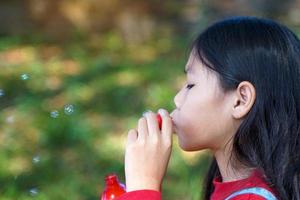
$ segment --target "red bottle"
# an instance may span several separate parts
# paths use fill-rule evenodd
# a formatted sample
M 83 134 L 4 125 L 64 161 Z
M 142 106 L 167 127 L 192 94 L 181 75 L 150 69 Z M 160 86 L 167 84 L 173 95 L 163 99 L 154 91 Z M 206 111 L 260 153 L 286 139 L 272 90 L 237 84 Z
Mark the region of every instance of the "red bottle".
M 126 193 L 125 187 L 124 184 L 120 183 L 118 179 L 117 175 L 113 174 L 110 174 L 105 177 L 105 187 L 104 191 L 103 191 L 101 196 L 101 200 L 111 200 L 115 199 L 125 193 Z
M 162 118 L 160 114 L 157 114 L 157 119 L 159 126 L 160 131 L 162 127 Z

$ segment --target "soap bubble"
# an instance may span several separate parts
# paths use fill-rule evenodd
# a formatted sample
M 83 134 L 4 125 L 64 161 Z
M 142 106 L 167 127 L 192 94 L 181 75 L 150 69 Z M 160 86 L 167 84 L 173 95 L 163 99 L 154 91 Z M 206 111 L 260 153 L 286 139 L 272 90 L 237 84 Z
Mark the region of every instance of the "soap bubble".
M 29 189 L 29 192 L 31 196 L 36 196 L 38 193 L 39 192 L 37 188 L 33 188 Z
M 14 116 L 9 116 L 6 118 L 6 122 L 10 124 L 14 123 Z
M 74 106 L 71 104 L 67 104 L 66 106 L 65 104 L 64 111 L 66 115 L 71 115 L 74 111 Z
M 0 89 L 0 97 L 4 96 L 5 94 L 3 89 Z
M 56 110 L 54 110 L 50 112 L 50 116 L 53 118 L 57 118 L 59 116 L 59 112 Z
M 35 155 L 32 159 L 32 162 L 35 164 L 39 163 L 41 159 L 39 155 Z
M 27 74 L 23 74 L 20 76 L 22 81 L 23 79 L 24 81 L 29 79 L 29 75 Z

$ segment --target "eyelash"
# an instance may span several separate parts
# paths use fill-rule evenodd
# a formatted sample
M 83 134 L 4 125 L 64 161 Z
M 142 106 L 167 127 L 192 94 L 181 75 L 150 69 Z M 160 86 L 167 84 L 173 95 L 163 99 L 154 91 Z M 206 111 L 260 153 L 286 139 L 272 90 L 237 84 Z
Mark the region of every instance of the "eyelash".
M 186 88 L 189 89 L 190 89 L 196 84 L 187 84 Z

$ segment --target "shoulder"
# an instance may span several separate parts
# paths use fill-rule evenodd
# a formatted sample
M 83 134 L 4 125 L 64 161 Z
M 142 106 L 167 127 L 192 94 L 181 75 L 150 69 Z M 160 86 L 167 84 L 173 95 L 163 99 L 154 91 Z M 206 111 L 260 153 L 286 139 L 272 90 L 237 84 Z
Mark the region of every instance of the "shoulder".
M 253 194 L 242 194 L 244 195 L 239 195 L 230 199 L 231 200 L 265 200 L 265 198 L 261 196 Z
M 251 176 L 245 179 L 240 180 L 231 182 L 221 182 L 217 180 L 214 180 L 214 187 L 215 185 L 214 191 L 212 194 L 212 199 L 216 199 L 245 200 L 265 200 L 266 198 L 263 197 L 268 197 L 267 199 L 270 200 L 276 200 L 276 194 L 275 189 L 270 186 L 267 182 L 264 175 L 257 170 L 255 170 L 251 175 Z
M 235 192 L 225 199 L 228 200 L 232 200 L 237 199 L 235 200 L 240 200 L 245 199 L 243 200 L 249 199 L 253 199 L 253 200 L 257 199 L 258 200 L 262 199 L 262 200 L 266 199 L 271 200 L 277 200 L 276 196 L 271 191 L 264 188 L 258 187 L 254 187 L 250 188 L 246 188 Z

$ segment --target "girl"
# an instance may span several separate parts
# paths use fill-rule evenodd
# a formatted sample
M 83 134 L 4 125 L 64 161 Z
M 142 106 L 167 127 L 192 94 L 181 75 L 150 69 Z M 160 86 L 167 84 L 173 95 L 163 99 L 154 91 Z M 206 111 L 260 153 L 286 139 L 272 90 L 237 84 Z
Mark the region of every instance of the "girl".
M 300 90 L 300 42 L 296 35 L 286 27 L 271 20 L 252 17 L 232 17 L 216 23 L 209 27 L 197 37 L 192 46 L 191 52 L 185 70 L 187 77 L 186 84 L 174 98 L 176 109 L 169 115 L 166 110 L 160 109 L 159 113 L 163 116 L 162 130 L 159 130 L 155 113 L 149 112 L 139 119 L 137 129 L 129 130 L 125 156 L 125 168 L 127 193 L 118 200 L 161 200 L 160 187 L 167 167 L 171 152 L 173 130 L 176 134 L 181 148 L 186 151 L 197 151 L 208 148 L 214 156 L 206 178 L 204 199 L 223 200 L 267 199 L 300 200 Z

